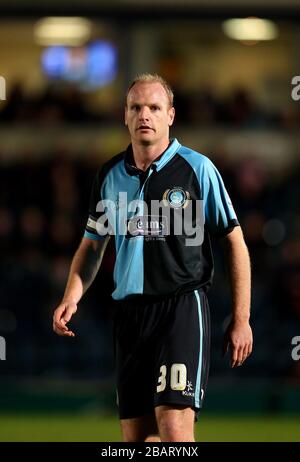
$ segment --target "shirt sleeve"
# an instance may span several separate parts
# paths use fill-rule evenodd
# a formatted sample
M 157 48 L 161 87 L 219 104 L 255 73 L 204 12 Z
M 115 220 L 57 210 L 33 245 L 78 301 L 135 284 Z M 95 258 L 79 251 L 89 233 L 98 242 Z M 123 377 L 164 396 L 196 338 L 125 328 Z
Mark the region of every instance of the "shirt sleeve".
M 84 238 L 85 237 L 95 240 L 101 240 L 107 237 L 110 233 L 110 229 L 107 217 L 105 213 L 100 206 L 102 199 L 103 201 L 102 193 L 103 179 L 103 175 L 101 175 L 101 171 L 98 171 L 95 177 L 93 182 L 92 187 L 90 198 L 89 209 L 89 215 L 84 234 Z
M 203 180 L 203 185 L 202 183 L 205 215 L 205 224 L 211 234 L 221 237 L 229 233 L 235 226 L 239 226 L 239 223 L 236 214 L 220 173 L 211 161 L 208 158 L 204 165 Z

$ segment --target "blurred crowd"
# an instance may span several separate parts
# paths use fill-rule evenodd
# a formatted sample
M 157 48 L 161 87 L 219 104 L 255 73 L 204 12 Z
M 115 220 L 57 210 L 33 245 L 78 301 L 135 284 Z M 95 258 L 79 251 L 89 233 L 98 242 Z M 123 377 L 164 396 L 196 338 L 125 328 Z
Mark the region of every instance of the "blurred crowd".
M 247 88 L 241 87 L 233 87 L 229 95 L 221 97 L 213 88 L 214 87 L 201 87 L 196 91 L 187 91 L 181 88 L 174 88 L 176 112 L 176 123 L 183 123 L 192 125 L 212 126 L 216 124 L 225 126 L 257 129 L 262 128 L 277 128 L 297 130 L 300 122 L 300 107 L 291 101 L 285 106 L 277 110 L 271 110 L 260 104 Z M 89 105 L 85 94 L 80 91 L 76 85 L 55 82 L 49 83 L 42 90 L 31 93 L 26 92 L 22 84 L 16 81 L 7 96 L 7 101 L 1 105 L 0 119 L 2 124 L 21 123 L 29 123 L 52 124 L 64 122 L 73 124 L 80 123 L 117 123 L 123 120 L 123 104 L 122 97 L 118 98 L 119 104 L 110 104 L 98 105 L 96 110 Z
M 112 364 L 109 329 L 110 303 L 110 294 L 112 290 L 112 280 L 113 252 L 107 252 L 98 278 L 81 305 L 78 316 L 78 336 L 71 342 L 67 342 L 52 333 L 52 313 L 62 297 L 72 256 L 82 236 L 87 218 L 91 183 L 97 167 L 65 159 L 62 151 L 53 156 L 52 160 L 39 163 L 28 161 L 7 167 L 1 168 L 0 191 L 0 246 L 1 250 L 0 277 L 0 292 L 1 296 L 0 317 L 1 334 L 7 339 L 9 360 L 6 361 L 7 372 L 12 375 L 38 375 L 63 377 L 69 373 L 79 377 L 92 376 L 98 377 L 111 372 Z
M 114 371 L 111 318 L 113 305 L 110 295 L 113 289 L 112 273 L 114 261 L 114 245 L 110 243 L 99 274 L 80 304 L 80 308 L 71 325 L 77 336 L 73 339 L 57 337 L 52 331 L 52 315 L 63 294 L 71 258 L 83 234 L 88 214 L 88 207 L 91 184 L 99 164 L 81 159 L 71 159 L 58 150 L 49 160 L 42 156 L 39 162 L 27 158 L 15 164 L 0 165 L 0 334 L 6 338 L 8 347 L 8 360 L 0 364 L 8 376 L 17 377 L 32 376 L 62 378 L 110 378 Z M 212 353 L 211 376 L 219 378 L 242 377 L 267 380 L 276 378 L 288 382 L 300 382 L 300 361 L 296 362 L 291 359 L 291 339 L 300 333 L 300 221 L 299 208 L 300 186 L 300 165 L 274 182 L 266 166 L 255 155 L 244 158 L 233 165 L 226 156 L 216 154 L 216 166 L 221 172 L 244 231 L 252 262 L 253 278 L 252 323 L 254 334 L 254 351 L 246 366 L 233 371 L 229 369 L 227 360 L 221 357 L 222 338 L 230 310 L 230 293 L 222 251 L 222 242 L 215 242 L 215 282 L 209 295 L 212 318 Z

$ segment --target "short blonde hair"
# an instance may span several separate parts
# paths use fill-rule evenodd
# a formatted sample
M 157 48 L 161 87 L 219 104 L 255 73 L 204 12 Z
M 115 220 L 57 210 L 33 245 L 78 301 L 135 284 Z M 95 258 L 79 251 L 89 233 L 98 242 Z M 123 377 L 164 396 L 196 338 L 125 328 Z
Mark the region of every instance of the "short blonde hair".
M 169 101 L 170 107 L 173 107 L 174 95 L 172 89 L 168 83 L 167 81 L 157 74 L 144 73 L 142 74 L 138 74 L 134 79 L 129 86 L 127 90 L 126 97 L 126 105 L 127 103 L 127 98 L 130 91 L 135 84 L 140 83 L 160 83 L 165 90 Z

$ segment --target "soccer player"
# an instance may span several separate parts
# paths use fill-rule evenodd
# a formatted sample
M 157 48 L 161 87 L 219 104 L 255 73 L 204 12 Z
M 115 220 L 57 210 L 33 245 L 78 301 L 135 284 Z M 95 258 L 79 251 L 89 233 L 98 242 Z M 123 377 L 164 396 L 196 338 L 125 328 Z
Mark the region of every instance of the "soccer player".
M 125 108 L 125 123 L 130 133 L 131 143 L 125 151 L 112 158 L 96 175 L 91 194 L 89 216 L 84 236 L 73 259 L 63 300 L 54 312 L 53 327 L 56 334 L 73 337 L 75 333 L 66 326 L 76 312 L 79 301 L 94 279 L 110 236 L 114 234 L 116 251 L 114 274 L 115 289 L 112 295 L 117 305 L 114 321 L 114 335 L 117 377 L 117 398 L 124 441 L 194 441 L 194 422 L 204 399 L 208 374 L 210 333 L 209 310 L 206 294 L 212 282 L 213 266 L 211 247 L 211 236 L 217 236 L 225 242 L 232 292 L 232 318 L 225 334 L 224 353 L 230 347 L 231 367 L 240 366 L 252 352 L 252 332 L 249 324 L 250 310 L 250 261 L 240 226 L 219 172 L 207 157 L 181 145 L 178 139 L 169 139 L 169 129 L 174 120 L 173 93 L 167 82 L 157 75 L 143 74 L 135 79 L 128 89 Z

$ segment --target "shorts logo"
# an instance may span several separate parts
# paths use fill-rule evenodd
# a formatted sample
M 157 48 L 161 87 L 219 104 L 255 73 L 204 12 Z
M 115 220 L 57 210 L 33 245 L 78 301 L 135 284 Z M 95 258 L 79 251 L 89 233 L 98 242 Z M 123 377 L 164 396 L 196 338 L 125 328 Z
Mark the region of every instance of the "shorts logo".
M 186 391 L 185 389 L 182 393 L 183 396 L 187 396 L 194 397 L 194 389 L 191 381 L 188 381 L 186 387 Z
M 165 205 L 169 205 L 174 208 L 183 208 L 187 206 L 190 199 L 190 194 L 182 188 L 180 187 L 174 187 L 174 188 L 166 190 L 163 195 L 163 199 L 167 204 Z

